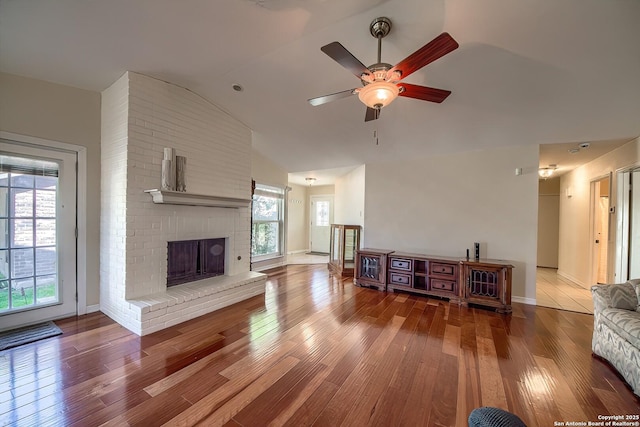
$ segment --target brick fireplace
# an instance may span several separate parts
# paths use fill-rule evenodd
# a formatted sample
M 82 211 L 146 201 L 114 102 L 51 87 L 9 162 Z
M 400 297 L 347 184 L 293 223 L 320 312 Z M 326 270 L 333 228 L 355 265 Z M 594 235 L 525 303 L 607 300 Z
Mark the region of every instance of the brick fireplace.
M 141 336 L 182 322 L 264 292 L 265 275 L 250 271 L 251 130 L 196 94 L 178 86 L 135 73 L 128 72 L 102 93 L 101 192 L 101 213 L 100 306 L 102 311 L 124 326 Z M 167 288 L 168 241 L 224 239 L 224 274 Z M 163 151 L 165 147 L 175 148 L 177 154 L 187 158 L 187 196 L 180 199 L 151 196 L 147 190 L 160 188 Z

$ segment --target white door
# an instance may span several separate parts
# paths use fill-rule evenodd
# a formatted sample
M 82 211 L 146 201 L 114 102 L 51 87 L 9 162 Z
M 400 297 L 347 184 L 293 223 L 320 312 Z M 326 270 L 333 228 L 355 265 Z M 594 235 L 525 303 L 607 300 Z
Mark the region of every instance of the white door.
M 630 173 L 630 184 L 631 188 L 629 200 L 629 236 L 628 245 L 629 251 L 628 260 L 628 279 L 640 278 L 640 170 L 636 170 Z
M 0 330 L 77 314 L 76 293 L 77 289 L 76 270 L 76 175 L 77 154 L 69 152 L 11 143 L 3 139 L 0 143 Z
M 607 177 L 591 183 L 592 223 L 592 276 L 591 283 L 607 283 L 608 262 L 609 220 L 609 197 L 610 179 Z
M 330 249 L 330 226 L 333 221 L 333 196 L 310 196 L 310 251 L 316 253 L 324 253 L 328 254 Z

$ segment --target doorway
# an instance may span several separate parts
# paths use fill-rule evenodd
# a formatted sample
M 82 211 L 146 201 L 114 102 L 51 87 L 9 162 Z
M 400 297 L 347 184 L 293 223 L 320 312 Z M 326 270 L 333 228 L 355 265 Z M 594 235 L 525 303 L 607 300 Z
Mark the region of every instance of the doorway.
M 619 213 L 617 216 L 618 221 L 617 226 L 618 243 L 616 245 L 616 282 L 623 282 L 630 279 L 640 278 L 640 167 L 635 167 L 629 170 L 618 172 L 618 191 L 617 196 Z
M 52 319 L 75 315 L 77 311 L 76 245 L 77 153 L 20 144 L 2 140 L 0 146 L 0 330 L 8 329 Z
M 592 262 L 591 283 L 596 283 L 603 284 L 608 283 L 608 255 L 609 233 L 609 223 L 610 193 L 611 179 L 609 175 L 591 182 L 591 205 L 592 219 L 591 244 Z
M 311 253 L 328 254 L 330 249 L 330 226 L 333 221 L 333 196 L 324 196 L 318 195 L 316 196 L 310 196 L 310 230 L 309 235 L 310 239 L 309 246 Z

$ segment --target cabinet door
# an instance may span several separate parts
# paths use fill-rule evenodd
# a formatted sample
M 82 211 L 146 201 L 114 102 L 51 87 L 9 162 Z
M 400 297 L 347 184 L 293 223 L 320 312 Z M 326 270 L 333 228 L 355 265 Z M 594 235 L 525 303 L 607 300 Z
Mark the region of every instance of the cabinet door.
M 379 282 L 381 281 L 381 274 L 383 266 L 382 260 L 380 255 L 359 254 L 359 265 L 358 278 L 370 279 Z
M 499 267 L 474 267 L 468 266 L 466 273 L 466 288 L 467 298 L 471 300 L 476 299 L 476 300 L 493 301 L 499 303 L 505 303 L 504 298 L 504 269 Z

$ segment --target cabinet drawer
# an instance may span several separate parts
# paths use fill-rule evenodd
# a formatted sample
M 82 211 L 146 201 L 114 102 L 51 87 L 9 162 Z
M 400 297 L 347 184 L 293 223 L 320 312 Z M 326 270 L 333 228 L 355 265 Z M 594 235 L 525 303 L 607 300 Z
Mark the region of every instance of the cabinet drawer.
M 434 274 L 450 276 L 456 276 L 456 264 L 450 264 L 434 262 L 430 262 L 429 268 L 430 274 Z
M 437 290 L 451 292 L 455 292 L 456 282 L 436 279 L 431 279 L 430 284 L 431 289 L 433 290 Z
M 392 258 L 390 258 L 390 268 L 392 269 L 408 271 L 412 271 L 412 260 L 410 259 Z
M 390 272 L 389 277 L 389 279 L 390 283 L 398 285 L 408 286 L 412 286 L 412 277 L 411 275 L 392 272 Z

